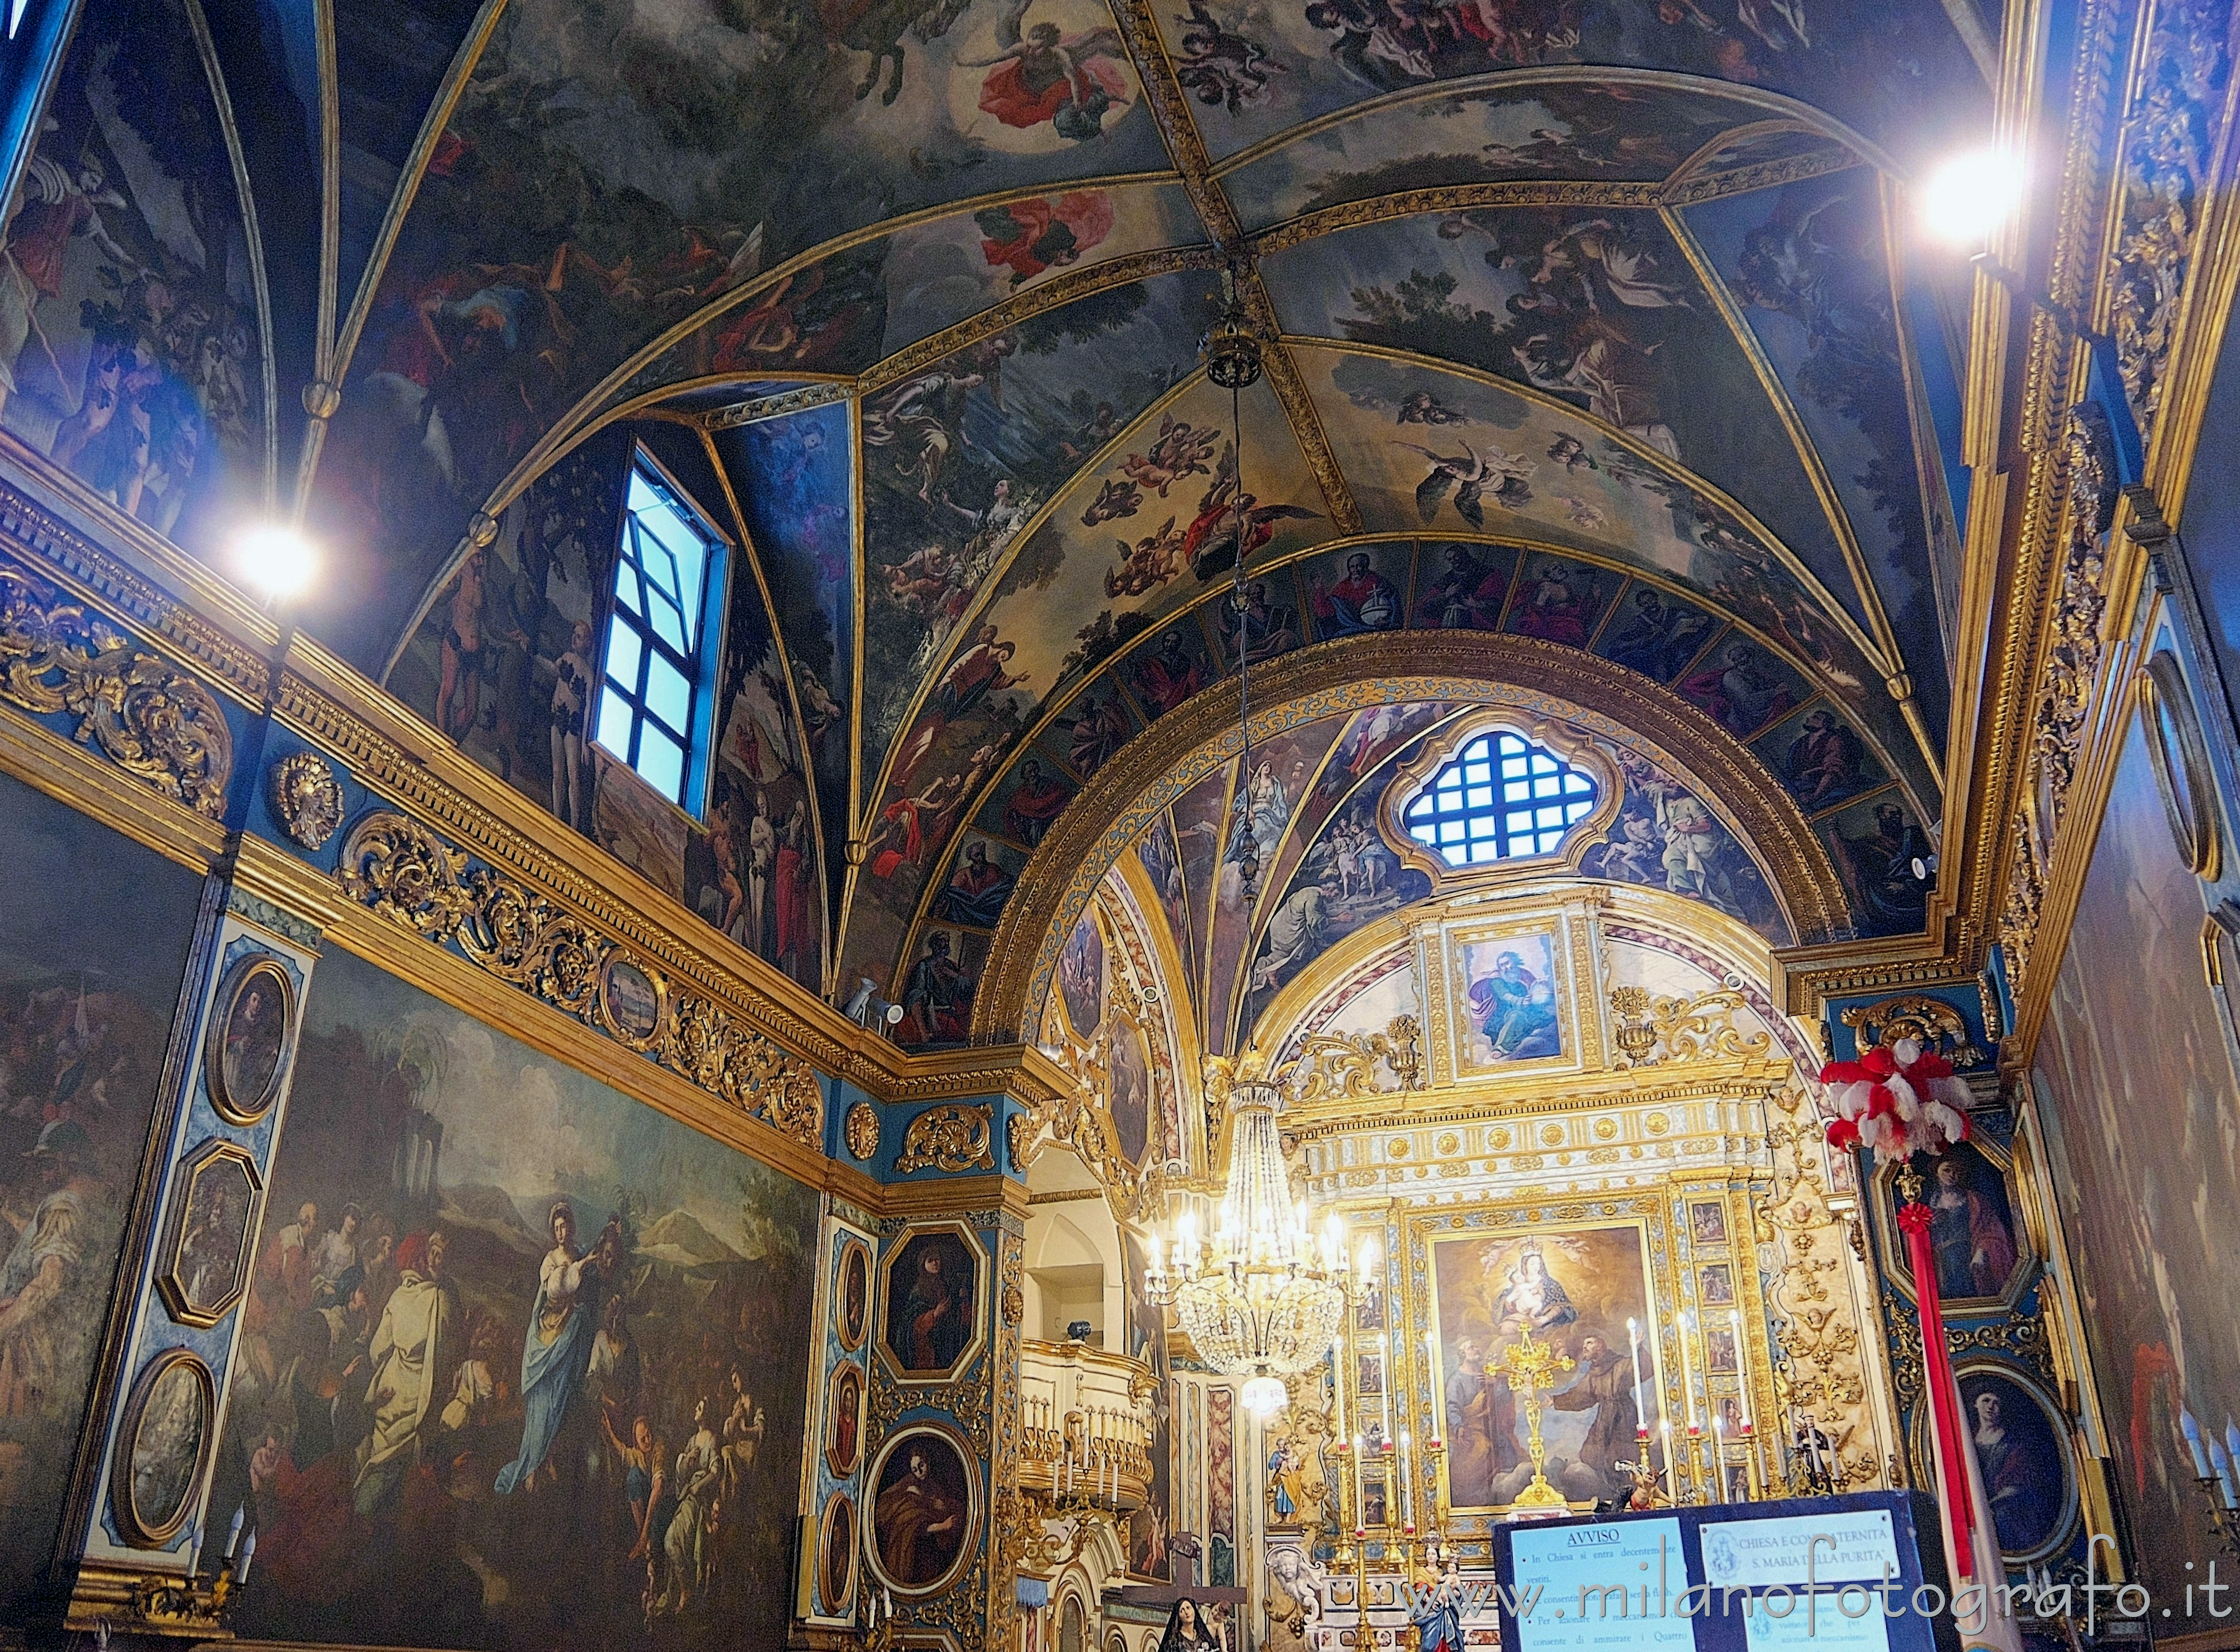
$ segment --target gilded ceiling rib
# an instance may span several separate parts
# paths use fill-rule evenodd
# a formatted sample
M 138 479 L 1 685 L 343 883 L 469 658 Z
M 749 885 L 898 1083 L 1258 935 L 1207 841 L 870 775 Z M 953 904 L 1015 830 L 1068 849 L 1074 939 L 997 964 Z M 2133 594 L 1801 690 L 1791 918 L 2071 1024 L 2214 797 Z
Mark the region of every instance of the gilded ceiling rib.
M 316 37 L 321 169 L 320 274 L 317 302 L 313 378 L 330 383 L 339 300 L 339 254 L 341 196 L 340 94 L 335 22 L 335 0 L 313 0 L 312 11 Z
M 1443 185 L 1391 193 L 1320 209 L 1274 225 L 1253 236 L 1250 247 L 1257 256 L 1278 252 L 1333 232 L 1434 212 L 1448 213 L 1482 209 L 1572 205 L 1611 208 L 1655 208 L 1663 197 L 1663 184 L 1595 180 L 1527 180 Z
M 703 429 L 714 434 L 849 398 L 854 392 L 854 379 L 837 376 L 803 383 L 793 389 L 716 408 L 697 416 Z M 703 384 L 737 382 L 736 373 L 695 382 Z M 673 396 L 690 386 L 674 386 L 668 392 Z
M 1284 413 L 1301 452 L 1324 496 L 1333 524 L 1342 535 L 1363 532 L 1363 519 L 1348 482 L 1337 463 L 1311 396 L 1284 343 L 1280 322 L 1257 269 L 1247 261 L 1237 286 L 1257 328 L 1270 343 L 1263 356 L 1268 380 Z
M 339 390 L 428 164 L 461 95 L 496 27 L 507 0 L 486 0 L 452 58 L 399 172 L 398 182 L 373 240 L 358 285 L 335 339 L 323 383 L 329 390 Z M 306 436 L 310 451 L 299 478 L 299 512 L 315 478 L 317 444 L 320 443 L 327 416 L 313 411 L 313 431 Z M 307 387 L 307 407 L 318 386 Z
M 201 0 L 182 0 L 215 106 L 241 210 L 259 330 L 264 437 L 263 507 L 268 515 L 277 509 L 278 468 L 278 403 L 274 335 L 267 270 L 257 210 L 232 103 Z
M 1590 425 L 1609 442 L 1712 501 L 1738 521 L 1778 557 L 1804 593 L 1818 600 L 1829 622 L 1841 630 L 1860 651 L 1868 665 L 1887 675 L 1892 668 L 1882 650 L 1797 556 L 1750 511 L 1715 483 L 1630 435 L 1592 417 L 1578 407 L 1537 387 L 1445 358 L 1365 342 L 1309 336 L 1284 335 L 1284 341 L 1335 353 L 1377 357 L 1482 384 Z
M 1661 199 L 1668 206 L 1683 207 L 1786 185 L 1865 163 L 1861 157 L 1832 144 L 1802 154 L 1720 171 L 1703 171 L 1666 183 Z
M 1236 252 L 1242 244 L 1241 227 L 1226 197 L 1213 182 L 1213 166 L 1164 44 L 1150 0 L 1112 0 L 1112 10 L 1171 161 L 1203 224 L 1224 256 Z
M 1403 699 L 1468 698 L 1495 684 L 1554 696 L 1663 750 L 1730 809 L 1772 876 L 1775 895 L 1800 939 L 1811 943 L 1849 933 L 1849 906 L 1828 854 L 1794 803 L 1731 735 L 1677 695 L 1609 663 L 1537 639 L 1471 632 L 1390 633 L 1311 645 L 1274 661 L 1263 673 L 1268 709 L 1254 716 L 1256 740 L 1305 720 Z M 1056 946 L 1086 904 L 1096 882 L 1171 797 L 1236 754 L 1239 731 L 1226 696 L 1208 695 L 1194 700 L 1137 736 L 1083 789 L 1029 860 L 1000 923 L 974 1009 L 973 1038 L 990 1042 L 1016 1036 L 1048 981 Z
M 1704 288 L 1789 436 L 1841 551 L 1885 665 L 1884 689 L 1895 701 L 1941 794 L 1944 788 L 1943 756 L 1931 738 L 1914 690 L 1915 679 L 1889 620 L 1878 585 L 1868 566 L 1852 521 L 1791 398 L 1730 289 L 1679 211 L 1667 207 L 1659 216 Z M 1893 278 L 1886 283 L 1895 315 L 1898 303 Z M 1919 480 L 1924 496 L 1930 483 L 1925 474 Z
M 1503 69 L 1422 83 L 1358 102 L 1285 128 L 1229 156 L 1212 170 L 1214 177 L 1223 177 L 1296 143 L 1356 120 L 1372 117 L 1419 102 L 1467 98 L 1477 92 L 1517 90 L 1551 84 L 1598 84 L 1690 93 L 1765 111 L 1768 116 L 1816 130 L 1846 146 L 1870 164 L 1894 173 L 1903 171 L 1883 149 L 1818 107 L 1765 88 L 1665 70 L 1600 65 L 1566 64 Z
M 927 368 L 950 355 L 1016 326 L 1028 319 L 1103 291 L 1182 271 L 1217 268 L 1220 261 L 1217 251 L 1208 245 L 1144 251 L 1066 272 L 915 343 L 866 370 L 857 380 L 857 393 L 870 395 Z
M 1812 667 L 1782 642 L 1770 637 L 1717 604 L 1665 579 L 1621 563 L 1609 554 L 1585 551 L 1530 537 L 1464 531 L 1440 536 L 1438 543 L 1470 543 L 1557 556 L 1611 571 L 1620 577 L 1683 598 L 1715 616 L 1721 626 L 1707 636 L 1697 657 L 1706 656 L 1727 634 L 1744 635 L 1809 679 Z M 1257 572 L 1272 574 L 1357 545 L 1402 544 L 1415 551 L 1427 542 L 1416 534 L 1363 534 L 1323 541 L 1259 564 Z M 1112 671 L 1101 668 L 1073 685 L 1075 692 L 1050 696 L 1020 735 L 1016 748 L 1024 750 L 1065 716 L 1080 694 L 1099 681 L 1109 681 L 1116 691 L 1126 693 L 1126 685 Z M 1925 821 L 1937 817 L 1913 790 L 1903 770 L 1871 729 L 1856 725 L 1854 731 L 1892 778 L 1892 783 L 1916 815 Z M 1190 603 L 1163 617 L 1162 624 L 1177 624 L 1225 599 L 1225 588 L 1202 592 Z M 1008 769 L 990 776 L 960 807 L 959 820 L 976 820 Z M 920 905 L 913 913 L 908 935 L 911 943 L 933 920 L 926 916 L 941 887 L 936 881 L 922 890 Z M 1514 583 L 1503 598 L 1503 612 L 1491 630 L 1500 635 L 1518 590 Z M 1201 694 L 1225 694 L 1228 678 Z M 915 948 L 905 945 L 905 962 Z M 1862 799 L 1853 797 L 1843 806 L 1849 807 Z
M 1071 482 L 1055 489 L 1013 536 L 948 634 L 940 657 L 947 658 L 952 644 L 969 635 L 997 596 L 1006 574 L 1017 558 L 1054 514 Z M 1134 436 L 1203 379 L 1202 368 L 1184 376 L 1116 432 L 1112 439 L 1075 473 L 1076 478 L 1103 467 L 1114 455 L 1123 453 Z M 896 726 L 897 736 L 880 762 L 877 779 L 865 802 L 872 807 L 883 796 L 893 764 L 923 705 L 938 681 L 940 673 L 930 669 L 915 687 Z M 859 808 L 859 819 L 868 811 Z
M 739 547 L 755 581 L 781 668 L 788 708 L 797 730 L 809 727 L 800 704 L 797 672 L 784 635 L 780 609 L 729 471 L 717 451 L 711 434 L 697 423 L 690 421 L 706 460 L 717 477 L 738 539 Z M 830 858 L 817 854 L 817 887 L 823 895 L 818 914 L 823 949 L 823 976 L 817 990 L 830 997 L 838 965 L 833 953 L 831 928 L 832 903 L 825 883 L 830 874 Z M 819 789 L 813 771 L 804 775 L 808 814 L 817 846 L 830 841 L 824 836 Z M 715 709 L 715 735 L 718 739 L 729 709 L 718 703 Z M 729 638 L 717 657 L 729 651 Z M 802 755 L 805 769 L 809 756 L 804 750 Z

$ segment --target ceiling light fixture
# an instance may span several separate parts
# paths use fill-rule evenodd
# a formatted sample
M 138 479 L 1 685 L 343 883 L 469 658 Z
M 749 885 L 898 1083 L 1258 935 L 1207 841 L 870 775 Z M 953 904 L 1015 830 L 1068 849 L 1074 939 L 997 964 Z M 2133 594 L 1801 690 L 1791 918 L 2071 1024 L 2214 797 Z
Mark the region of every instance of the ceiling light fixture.
M 2021 158 L 2007 150 L 1988 147 L 1954 157 L 1937 170 L 1923 185 L 1920 199 L 1921 220 L 1936 240 L 1954 247 L 1981 247 L 2022 208 L 2027 179 Z
M 271 605 L 301 594 L 310 584 L 320 563 L 316 548 L 300 530 L 285 523 L 268 523 L 249 530 L 236 544 L 234 560 L 242 577 Z
M 1204 1055 L 1203 1097 L 1228 1121 L 1226 1182 L 1209 1245 L 1200 1236 L 1201 1194 L 1184 1193 L 1170 1236 L 1153 1236 L 1145 1289 L 1153 1302 L 1170 1304 L 1200 1356 L 1219 1372 L 1243 1378 L 1239 1397 L 1247 1409 L 1264 1420 L 1288 1401 L 1287 1378 L 1306 1371 L 1324 1358 L 1345 1310 L 1343 1232 L 1334 1214 L 1317 1240 L 1306 1202 L 1292 1196 L 1276 1117 L 1283 1091 L 1259 1050 L 1248 1049 L 1238 1058 Z M 1244 570 L 1255 516 L 1242 472 L 1241 393 L 1263 376 L 1263 350 L 1238 293 L 1234 270 L 1223 271 L 1222 312 L 1201 347 L 1208 379 L 1231 394 L 1233 553 L 1232 604 L 1239 661 L 1240 784 L 1249 790 L 1251 778 L 1249 671 L 1251 641 Z M 1232 829 L 1230 855 L 1240 869 L 1237 899 L 1248 908 L 1257 896 L 1259 857 L 1250 804 Z M 1210 1049 L 1210 994 L 1202 1018 L 1202 1047 Z

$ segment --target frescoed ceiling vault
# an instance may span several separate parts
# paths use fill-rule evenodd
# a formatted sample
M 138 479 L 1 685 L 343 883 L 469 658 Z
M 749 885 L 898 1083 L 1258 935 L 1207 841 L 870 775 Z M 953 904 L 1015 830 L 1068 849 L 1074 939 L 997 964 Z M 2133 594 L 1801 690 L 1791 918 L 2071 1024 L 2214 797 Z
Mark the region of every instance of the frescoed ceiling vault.
M 1964 0 L 338 0 L 331 6 L 89 0 L 40 151 L 54 178 L 79 177 L 100 227 L 55 248 L 0 407 L 7 429 L 190 552 L 215 558 L 244 516 L 300 508 L 330 556 L 303 625 L 508 778 L 809 986 L 898 998 L 937 930 L 966 975 L 988 954 L 1009 891 L 1070 802 L 1155 725 L 1233 681 L 1237 661 L 1459 631 L 1518 640 L 1630 677 L 1759 766 L 1846 894 L 1839 923 L 1803 927 L 1756 870 L 1733 909 L 1779 943 L 1903 931 L 1921 920 L 1886 869 L 1937 834 L 1957 595 L 1947 463 L 1957 442 L 1956 271 L 1910 243 L 1908 184 L 1933 155 L 1983 135 L 1997 19 Z M 642 443 L 746 551 L 728 623 L 717 807 L 697 824 L 605 796 L 549 732 L 553 693 L 611 575 L 615 483 Z M 1197 359 L 1227 266 L 1269 347 L 1266 376 L 1233 406 Z M 1254 966 L 1183 913 L 1197 978 L 1242 1015 Z M 1607 734 L 1679 788 L 1695 754 L 1648 755 Z M 1248 602 L 1226 600 L 1242 538 Z M 1354 738 L 1334 722 L 1310 769 Z M 159 35 L 195 53 L 120 51 Z

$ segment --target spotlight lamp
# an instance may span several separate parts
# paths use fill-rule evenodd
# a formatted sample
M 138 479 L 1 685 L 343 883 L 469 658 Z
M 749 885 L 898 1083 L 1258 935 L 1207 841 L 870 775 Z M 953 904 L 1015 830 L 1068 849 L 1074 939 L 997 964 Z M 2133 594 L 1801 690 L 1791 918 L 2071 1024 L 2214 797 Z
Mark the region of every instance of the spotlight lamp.
M 317 570 L 319 559 L 316 548 L 301 531 L 285 523 L 266 523 L 250 529 L 235 544 L 234 563 L 243 580 L 269 603 L 282 603 L 307 590 Z

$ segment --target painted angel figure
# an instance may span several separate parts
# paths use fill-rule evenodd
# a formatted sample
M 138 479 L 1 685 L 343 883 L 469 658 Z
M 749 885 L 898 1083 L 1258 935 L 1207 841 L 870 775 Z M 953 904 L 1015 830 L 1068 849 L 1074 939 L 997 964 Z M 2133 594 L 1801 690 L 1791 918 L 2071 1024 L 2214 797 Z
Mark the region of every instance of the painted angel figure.
M 1082 143 L 1101 137 L 1105 115 L 1129 100 L 1128 87 L 1119 65 L 1126 52 L 1117 30 L 1108 25 L 1067 36 L 1056 23 L 1043 22 L 1022 29 L 1032 0 L 1019 0 L 1006 8 L 997 24 L 998 53 L 988 59 L 957 59 L 958 68 L 987 69 L 978 107 L 1007 125 L 1026 130 L 1049 122 L 1061 136 Z

